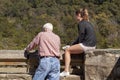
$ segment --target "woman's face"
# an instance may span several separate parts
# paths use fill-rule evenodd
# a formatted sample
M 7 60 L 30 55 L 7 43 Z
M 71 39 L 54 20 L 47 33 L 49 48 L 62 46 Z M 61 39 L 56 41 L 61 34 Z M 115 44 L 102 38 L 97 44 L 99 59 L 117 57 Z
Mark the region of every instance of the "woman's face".
M 78 22 L 82 20 L 81 15 L 79 14 L 75 16 L 77 17 L 76 18 Z

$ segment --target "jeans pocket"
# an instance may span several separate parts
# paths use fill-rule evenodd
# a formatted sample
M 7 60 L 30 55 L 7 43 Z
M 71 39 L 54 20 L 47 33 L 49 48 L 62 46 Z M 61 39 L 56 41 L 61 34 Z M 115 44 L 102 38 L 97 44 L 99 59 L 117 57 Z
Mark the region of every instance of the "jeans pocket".
M 55 73 L 59 72 L 60 70 L 60 63 L 61 62 L 57 61 L 53 64 L 53 69 Z
M 39 66 L 39 70 L 42 71 L 46 71 L 48 67 L 48 66 L 47 62 L 43 60 L 41 60 Z

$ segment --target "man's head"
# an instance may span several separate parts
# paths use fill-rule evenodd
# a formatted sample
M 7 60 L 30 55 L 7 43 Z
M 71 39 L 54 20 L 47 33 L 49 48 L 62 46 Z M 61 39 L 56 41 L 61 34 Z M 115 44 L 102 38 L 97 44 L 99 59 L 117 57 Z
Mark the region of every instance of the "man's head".
M 43 28 L 46 30 L 51 30 L 52 31 L 53 29 L 53 25 L 51 23 L 47 23 L 43 25 Z

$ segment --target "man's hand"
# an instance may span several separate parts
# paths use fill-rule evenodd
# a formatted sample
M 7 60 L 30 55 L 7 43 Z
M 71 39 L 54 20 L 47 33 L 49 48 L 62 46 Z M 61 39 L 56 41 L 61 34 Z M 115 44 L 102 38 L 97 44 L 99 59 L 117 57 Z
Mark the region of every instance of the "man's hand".
M 25 57 L 28 59 L 29 59 L 29 52 L 26 50 L 25 49 L 24 56 Z

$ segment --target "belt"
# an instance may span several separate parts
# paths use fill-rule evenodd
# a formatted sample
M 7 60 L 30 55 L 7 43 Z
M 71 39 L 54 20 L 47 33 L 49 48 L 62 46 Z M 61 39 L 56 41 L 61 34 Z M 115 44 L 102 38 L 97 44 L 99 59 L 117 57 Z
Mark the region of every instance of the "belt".
M 58 58 L 59 59 L 61 57 L 57 56 L 40 56 L 40 58 L 50 58 L 48 57 Z

